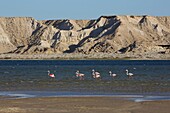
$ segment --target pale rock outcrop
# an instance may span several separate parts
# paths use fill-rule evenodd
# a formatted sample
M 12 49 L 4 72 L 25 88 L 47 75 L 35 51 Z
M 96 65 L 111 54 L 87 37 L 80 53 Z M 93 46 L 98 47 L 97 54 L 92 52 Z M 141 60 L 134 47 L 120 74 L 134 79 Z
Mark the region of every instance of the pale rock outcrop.
M 36 29 L 37 25 L 37 21 L 32 18 L 25 17 L 21 18 L 23 17 L 1 17 L 0 20 L 0 44 L 1 48 L 0 53 L 7 52 L 12 51 L 10 50 L 15 50 L 17 47 L 25 45 L 28 45 L 28 39 L 31 35 L 34 30 Z
M 71 53 L 92 54 L 99 53 L 128 54 L 126 53 L 140 54 L 144 53 L 169 54 L 170 44 L 170 17 L 163 17 L 149 16 L 143 15 L 145 16 L 102 16 L 95 20 L 50 20 L 38 21 L 32 18 L 19 18 L 15 17 L 5 18 L 0 18 L 0 47 L 1 45 L 0 53 L 9 53 L 26 54 L 48 54 L 61 53 L 59 54 L 67 53 Z

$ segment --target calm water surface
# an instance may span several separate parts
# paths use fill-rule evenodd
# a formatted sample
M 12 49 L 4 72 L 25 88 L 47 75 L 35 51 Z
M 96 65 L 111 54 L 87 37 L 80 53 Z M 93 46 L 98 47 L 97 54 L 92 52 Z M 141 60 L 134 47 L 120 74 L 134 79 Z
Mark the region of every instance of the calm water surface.
M 153 60 L 155 61 L 147 60 L 104 60 L 61 60 L 0 60 L 0 89 L 1 93 L 8 92 L 16 91 L 17 92 L 28 91 L 47 92 L 51 92 L 61 94 L 59 95 L 66 94 L 77 94 L 81 95 L 88 94 L 100 94 L 104 95 L 119 94 L 149 94 L 170 95 L 170 60 Z M 92 72 L 92 68 L 101 73 L 102 79 L 98 80 L 93 79 L 91 74 Z M 80 70 L 80 72 L 85 74 L 84 80 L 79 80 L 75 75 L 76 70 Z M 125 70 L 127 69 L 135 75 L 130 80 L 127 76 Z M 56 75 L 55 79 L 50 78 L 47 74 L 48 69 L 49 70 Z M 109 76 L 109 70 L 117 74 L 117 77 L 113 79 L 113 78 Z

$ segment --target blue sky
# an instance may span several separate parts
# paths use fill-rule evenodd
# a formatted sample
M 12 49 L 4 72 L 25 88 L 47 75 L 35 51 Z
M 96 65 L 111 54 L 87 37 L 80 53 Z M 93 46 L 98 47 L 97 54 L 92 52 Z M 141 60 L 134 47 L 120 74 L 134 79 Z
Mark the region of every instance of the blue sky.
M 102 15 L 143 15 L 164 16 L 170 16 L 170 0 L 0 0 L 0 16 L 10 17 L 17 16 L 23 17 L 25 16 L 32 17 L 39 20 L 48 19 L 94 19 L 99 17 Z

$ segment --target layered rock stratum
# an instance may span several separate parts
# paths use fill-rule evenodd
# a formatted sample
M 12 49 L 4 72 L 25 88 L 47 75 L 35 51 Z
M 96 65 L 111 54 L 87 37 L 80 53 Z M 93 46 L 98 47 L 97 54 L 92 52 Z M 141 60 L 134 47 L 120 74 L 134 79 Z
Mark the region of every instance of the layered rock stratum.
M 149 16 L 146 15 L 142 16 L 101 16 L 100 18 L 92 20 L 70 20 L 66 19 L 62 20 L 43 20 L 39 21 L 29 17 L 0 17 L 0 58 L 14 58 L 18 55 L 19 58 L 50 58 L 49 55 L 53 58 L 86 58 L 84 59 L 93 58 L 107 58 L 111 59 L 114 58 L 119 58 L 150 59 L 170 59 L 170 17 L 166 16 Z

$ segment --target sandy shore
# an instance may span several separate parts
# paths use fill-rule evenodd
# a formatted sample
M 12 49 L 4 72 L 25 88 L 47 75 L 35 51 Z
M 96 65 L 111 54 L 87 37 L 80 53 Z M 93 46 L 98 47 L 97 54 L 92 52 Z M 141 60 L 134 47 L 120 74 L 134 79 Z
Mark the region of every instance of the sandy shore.
M 162 54 L 164 55 L 155 53 L 136 54 L 129 53 L 127 54 L 119 54 L 107 53 L 103 53 L 87 54 L 89 55 L 81 54 L 71 53 L 69 54 L 31 54 L 33 55 L 29 54 L 30 55 L 26 54 L 0 54 L 0 58 L 1 60 L 6 59 L 14 59 L 18 60 L 23 59 L 21 60 L 30 59 L 41 59 L 39 60 L 48 59 L 64 59 L 62 60 L 77 59 L 83 60 L 86 59 L 102 59 L 119 60 L 117 59 L 123 60 L 121 59 L 126 60 L 124 59 L 131 60 L 169 60 L 170 58 L 170 54 Z
M 3 99 L 6 97 L 0 97 L 0 113 L 169 113 L 170 111 L 170 101 L 160 101 L 142 102 L 138 103 L 113 97 L 55 97 L 37 98 L 17 99 L 11 100 L 13 99 Z

